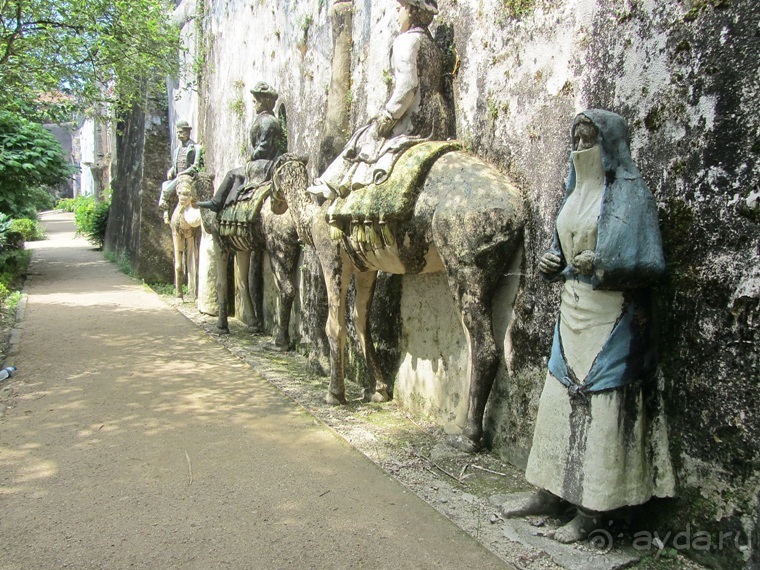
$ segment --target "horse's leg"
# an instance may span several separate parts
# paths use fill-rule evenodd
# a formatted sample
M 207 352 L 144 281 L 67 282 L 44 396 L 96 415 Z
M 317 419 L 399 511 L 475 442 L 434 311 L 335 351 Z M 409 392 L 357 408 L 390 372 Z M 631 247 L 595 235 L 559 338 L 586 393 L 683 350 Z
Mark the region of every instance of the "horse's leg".
M 228 321 L 228 284 L 227 280 L 228 266 L 230 256 L 229 251 L 226 250 L 219 241 L 217 241 L 216 254 L 216 291 L 219 309 L 217 324 L 217 331 L 222 334 L 229 334 Z
M 175 297 L 181 299 L 183 298 L 182 288 L 183 282 L 183 263 L 184 243 L 184 239 L 179 230 L 173 231 L 172 232 L 174 255 L 174 277 Z
M 248 277 L 250 266 L 251 251 L 248 250 L 244 251 L 235 251 L 235 283 L 236 307 L 240 309 L 239 319 L 248 325 L 252 331 L 255 316 L 248 283 Z
M 295 278 L 294 272 L 297 259 L 297 252 L 289 252 L 276 248 L 270 248 L 270 264 L 279 294 L 278 323 L 278 330 L 275 340 L 275 346 L 284 351 L 290 350 L 289 324 L 291 312 L 296 293 Z
M 199 235 L 191 234 L 187 241 L 186 252 L 187 274 L 188 289 L 189 293 L 193 299 L 197 299 L 198 267 L 198 249 L 199 251 L 198 241 Z
M 347 294 L 353 269 L 349 259 L 338 246 L 330 243 L 328 237 L 326 243 L 317 244 L 317 251 L 325 280 L 328 299 L 328 317 L 325 329 L 330 347 L 331 377 L 326 402 L 333 405 L 346 403 L 345 394 L 344 357 L 347 333 L 346 326 L 346 314 Z
M 388 401 L 387 385 L 384 379 L 375 350 L 371 334 L 369 319 L 377 277 L 377 271 L 354 272 L 356 293 L 353 314 L 356 330 L 371 376 L 369 388 L 365 388 L 364 401 L 381 402 Z
M 499 278 L 499 273 L 494 275 L 477 267 L 459 265 L 452 267 L 447 263 L 447 274 L 449 285 L 460 313 L 469 349 L 468 370 L 467 374 L 469 385 L 467 418 L 462 432 L 463 438 L 454 438 L 451 443 L 457 447 L 466 451 L 475 451 L 480 448 L 483 431 L 483 421 L 486 404 L 492 388 L 499 362 L 499 354 L 493 334 L 492 321 L 492 301 Z
M 263 297 L 264 289 L 262 263 L 262 251 L 258 249 L 251 250 L 248 277 L 248 281 L 249 297 L 251 301 L 253 309 L 253 322 L 250 327 L 252 333 L 259 333 L 263 331 L 265 325 L 263 307 Z

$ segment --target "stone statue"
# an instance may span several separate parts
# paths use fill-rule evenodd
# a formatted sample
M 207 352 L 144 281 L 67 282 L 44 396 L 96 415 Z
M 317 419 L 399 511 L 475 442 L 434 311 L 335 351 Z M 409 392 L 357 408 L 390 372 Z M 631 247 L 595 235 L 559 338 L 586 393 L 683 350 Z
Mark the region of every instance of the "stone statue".
M 397 0 L 398 19 L 401 33 L 394 40 L 390 58 L 393 77 L 393 91 L 381 112 L 354 133 L 341 153 L 309 189 L 311 193 L 331 199 L 337 195 L 344 197 L 353 190 L 373 184 L 379 184 L 387 180 L 399 156 L 411 146 L 425 140 L 446 140 L 449 136 L 449 112 L 443 98 L 444 78 L 443 55 L 427 29 L 438 9 L 436 0 Z
M 392 185 L 385 197 L 399 194 L 398 188 L 407 183 L 415 192 L 395 216 L 379 220 L 368 209 L 366 215 L 349 218 L 337 240 L 328 217 L 331 202 L 316 204 L 307 190 L 308 178 L 305 167 L 293 161 L 275 169 L 273 176 L 273 207 L 278 213 L 290 212 L 301 241 L 315 248 L 326 283 L 328 299 L 328 316 L 326 331 L 330 345 L 331 376 L 326 401 L 331 404 L 345 403 L 344 350 L 347 334 L 346 318 L 348 289 L 353 275 L 356 291 L 353 312 L 355 326 L 371 378 L 363 399 L 377 402 L 389 399 L 388 390 L 373 343 L 368 320 L 378 271 L 396 274 L 446 273 L 450 289 L 465 329 L 470 357 L 466 382 L 469 387 L 466 425 L 457 440 L 458 446 L 471 451 L 481 446 L 484 412 L 499 363 L 499 352 L 493 335 L 492 302 L 506 268 L 520 251 L 525 214 L 522 193 L 502 174 L 473 156 L 461 151 L 452 142 L 426 142 L 415 146 L 401 157 L 390 180 L 382 186 Z M 409 155 L 429 161 L 423 169 L 408 168 L 405 164 Z M 366 188 L 352 192 L 347 200 L 364 195 Z
M 211 199 L 199 202 L 198 206 L 206 210 L 202 216 L 204 230 L 213 236 L 216 253 L 216 289 L 219 306 L 217 329 L 220 333 L 228 333 L 228 302 L 227 269 L 231 255 L 235 261 L 235 285 L 242 302 L 242 319 L 250 324 L 252 333 L 260 331 L 264 325 L 261 307 L 257 297 L 255 304 L 249 286 L 249 272 L 252 258 L 258 264 L 262 258 L 261 253 L 266 250 L 279 294 L 278 317 L 278 328 L 273 347 L 284 352 L 290 348 L 289 326 L 291 309 L 296 295 L 296 267 L 300 251 L 297 234 L 291 220 L 274 214 L 269 204 L 271 191 L 271 173 L 276 159 L 282 155 L 284 143 L 282 129 L 273 112 L 279 94 L 266 82 L 258 82 L 252 90 L 257 115 L 250 130 L 251 156 L 245 167 L 236 168 L 228 172 Z
M 580 113 L 573 122 L 570 172 L 565 197 L 557 219 L 552 247 L 539 260 L 539 271 L 547 281 L 564 283 L 546 380 L 540 401 L 526 479 L 541 490 L 495 498 L 506 517 L 550 513 L 566 502 L 576 507 L 576 517 L 554 532 L 554 539 L 566 543 L 583 539 L 601 523 L 603 513 L 621 507 L 641 504 L 653 497 L 674 496 L 674 478 L 667 445 L 667 430 L 653 377 L 657 364 L 652 332 L 651 286 L 665 271 L 656 203 L 631 158 L 626 124 L 618 114 L 596 109 Z
M 175 294 L 177 298 L 183 298 L 182 286 L 185 276 L 187 277 L 188 294 L 193 297 L 197 297 L 198 243 L 201 232 L 201 220 L 200 211 L 194 203 L 198 201 L 193 194 L 193 177 L 187 174 L 180 174 L 176 179 L 176 192 L 178 199 L 178 203 L 168 223 L 171 227 L 174 250 Z
M 265 82 L 258 82 L 251 91 L 254 99 L 254 104 L 257 115 L 250 130 L 250 140 L 252 151 L 247 166 L 234 169 L 228 172 L 211 200 L 201 202 L 197 205 L 201 208 L 206 208 L 219 213 L 226 203 L 233 203 L 240 197 L 243 187 L 249 188 L 263 183 L 270 179 L 272 162 L 283 153 L 281 146 L 283 135 L 279 121 L 273 114 L 274 107 L 278 97 L 277 91 Z
M 169 223 L 169 216 L 168 212 L 171 207 L 171 202 L 176 195 L 176 189 L 178 176 L 184 174 L 193 176 L 202 168 L 202 147 L 190 138 L 192 128 L 187 121 L 179 120 L 176 126 L 177 137 L 180 142 L 172 158 L 172 165 L 167 174 L 167 180 L 163 183 L 159 201 L 159 209 L 164 212 L 164 222 Z

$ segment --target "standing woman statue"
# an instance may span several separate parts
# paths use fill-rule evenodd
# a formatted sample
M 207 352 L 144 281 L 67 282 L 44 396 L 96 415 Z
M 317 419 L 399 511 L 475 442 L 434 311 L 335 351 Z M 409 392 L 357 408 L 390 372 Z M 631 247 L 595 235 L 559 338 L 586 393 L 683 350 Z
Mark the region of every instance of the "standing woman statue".
M 202 168 L 202 147 L 190 138 L 192 128 L 186 120 L 179 120 L 176 126 L 176 133 L 180 144 L 177 148 L 172 158 L 172 165 L 167 174 L 167 180 L 163 183 L 159 200 L 159 209 L 164 212 L 164 221 L 169 224 L 169 216 L 168 211 L 171 207 L 170 200 L 177 195 L 176 190 L 179 175 L 184 174 L 193 176 Z
M 355 189 L 383 182 L 388 178 L 397 158 L 409 147 L 425 140 L 446 140 L 449 136 L 449 113 L 443 98 L 444 80 L 443 55 L 427 29 L 439 9 L 435 0 L 397 0 L 398 21 L 401 33 L 394 41 L 390 58 L 393 81 L 392 93 L 381 112 L 354 133 L 341 153 L 308 190 L 313 193 L 331 199 L 338 195 L 344 197 Z
M 644 504 L 650 497 L 674 497 L 675 488 L 662 405 L 653 378 L 657 363 L 652 328 L 651 286 L 665 271 L 656 204 L 630 156 L 628 133 L 624 120 L 612 112 L 593 109 L 577 115 L 572 126 L 573 149 L 566 194 L 557 219 L 552 247 L 540 258 L 539 271 L 546 280 L 564 282 L 546 382 L 540 400 L 533 441 L 525 478 L 540 491 L 510 495 L 500 504 L 506 517 L 550 513 L 566 502 L 578 508 L 576 517 L 553 533 L 556 540 L 567 543 L 583 539 L 600 523 L 603 513 L 625 506 Z

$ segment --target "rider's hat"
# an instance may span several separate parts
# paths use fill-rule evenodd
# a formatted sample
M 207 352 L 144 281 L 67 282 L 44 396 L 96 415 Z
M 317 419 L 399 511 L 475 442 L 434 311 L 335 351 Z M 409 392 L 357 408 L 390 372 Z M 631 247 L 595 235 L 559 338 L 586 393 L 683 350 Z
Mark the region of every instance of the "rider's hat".
M 250 92 L 256 97 L 267 96 L 277 100 L 278 94 L 275 89 L 265 82 L 259 81 Z
M 436 0 L 396 0 L 401 4 L 409 7 L 413 7 L 433 14 L 438 14 L 438 5 Z

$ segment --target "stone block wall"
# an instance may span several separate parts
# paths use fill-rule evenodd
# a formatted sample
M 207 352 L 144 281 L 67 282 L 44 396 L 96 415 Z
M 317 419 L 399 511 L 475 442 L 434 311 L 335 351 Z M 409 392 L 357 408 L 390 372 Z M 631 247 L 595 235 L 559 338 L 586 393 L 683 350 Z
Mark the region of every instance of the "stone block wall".
M 158 205 L 161 185 L 171 164 L 168 124 L 165 105 L 147 105 L 149 112 L 136 104 L 130 112 L 125 114 L 117 123 L 116 152 L 118 159 L 113 172 L 111 205 L 104 247 L 105 251 L 113 254 L 117 259 L 126 261 L 136 276 L 150 282 L 173 283 L 173 249 L 169 227 L 163 221 Z
M 560 292 L 538 279 L 536 258 L 548 245 L 568 170 L 569 128 L 575 113 L 601 106 L 625 116 L 631 129 L 633 157 L 658 202 L 669 274 L 658 292 L 661 365 L 657 378 L 664 392 L 670 424 L 671 451 L 678 471 L 679 499 L 655 504 L 652 520 L 675 531 L 698 527 L 712 533 L 730 531 L 757 538 L 760 443 L 758 367 L 760 273 L 760 5 L 755 0 L 440 0 L 440 12 L 430 29 L 459 68 L 450 80 L 458 137 L 473 152 L 512 177 L 526 194 L 529 214 L 520 264 L 511 269 L 495 306 L 496 326 L 505 353 L 488 409 L 487 436 L 493 448 L 518 466 L 526 463 Z M 332 38 L 328 0 L 251 1 L 199 0 L 181 6 L 185 24 L 198 33 L 189 43 L 202 67 L 171 99 L 173 109 L 198 116 L 198 140 L 206 147 L 207 169 L 218 177 L 245 160 L 247 133 L 254 115 L 249 89 L 260 79 L 272 83 L 282 94 L 278 105 L 286 109 L 289 150 L 310 156 L 310 174 L 316 177 L 331 78 Z M 388 372 L 395 376 L 396 397 L 415 410 L 435 418 L 450 431 L 460 425 L 466 352 L 463 334 L 444 299 L 447 288 L 442 276 L 392 278 L 380 303 L 397 319 L 374 333 Z M 394 0 L 353 0 L 350 84 L 345 95 L 353 129 L 378 112 L 387 97 L 388 51 L 397 29 Z M 319 270 L 313 256 L 303 255 L 299 332 L 312 354 L 325 355 L 320 311 Z M 758 549 L 733 547 L 710 553 L 691 552 L 726 568 L 749 566 Z M 352 358 L 354 376 L 361 376 L 360 359 Z

